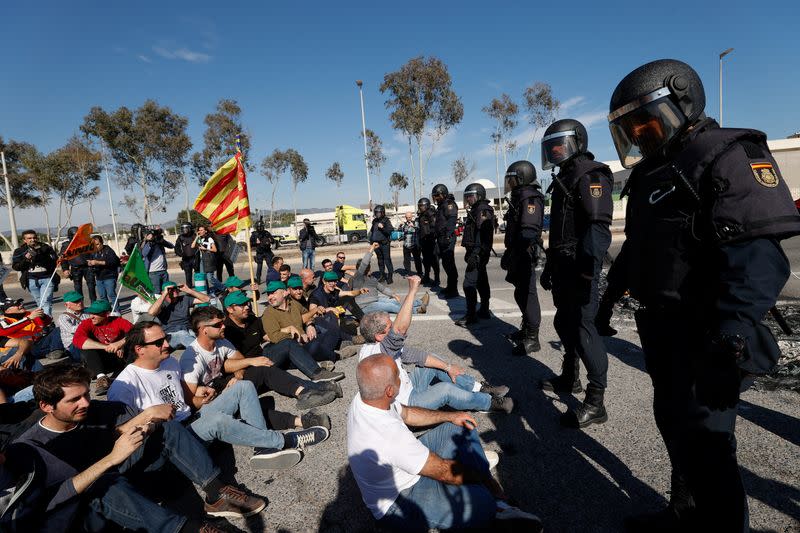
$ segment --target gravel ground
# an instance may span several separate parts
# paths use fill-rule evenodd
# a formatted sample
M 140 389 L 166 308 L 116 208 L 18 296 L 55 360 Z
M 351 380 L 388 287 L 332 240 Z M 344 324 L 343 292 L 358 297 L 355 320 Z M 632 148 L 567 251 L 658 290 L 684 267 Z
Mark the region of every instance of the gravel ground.
M 511 415 L 476 414 L 484 446 L 501 454 L 495 476 L 521 507 L 540 515 L 547 531 L 620 531 L 625 515 L 660 508 L 668 499 L 669 463 L 651 414 L 652 393 L 630 310 L 619 310 L 612 323 L 620 332 L 617 337 L 605 339 L 610 358 L 607 404 L 610 419 L 606 424 L 579 431 L 560 428 L 558 415 L 579 403 L 577 397 L 542 392 L 536 384 L 559 369 L 562 352 L 552 325 L 554 310 L 549 293 L 540 293 L 543 312 L 542 351 L 534 357 L 513 357 L 503 334 L 512 331 L 520 321 L 509 284 L 505 283 L 497 260 L 490 261 L 490 282 L 493 288 L 492 310 L 496 317 L 469 331 L 456 327 L 451 320 L 464 312 L 464 298 L 448 301 L 433 297 L 429 313 L 414 320 L 408 344 L 427 348 L 449 360 L 466 366 L 473 375 L 510 386 L 517 408 Z M 356 391 L 355 376 L 356 358 L 338 362 L 337 369 L 347 373 L 342 385 L 346 397 L 319 409 L 330 414 L 333 425 L 330 440 L 308 449 L 302 462 L 291 470 L 275 473 L 250 471 L 248 467 L 249 448 L 214 445 L 211 451 L 229 478 L 270 501 L 264 513 L 246 520 L 219 521 L 214 523 L 231 531 L 332 532 L 362 532 L 377 530 L 347 466 L 345 424 L 348 405 Z M 750 503 L 751 525 L 754 531 L 800 531 L 800 396 L 782 381 L 775 387 L 759 386 L 743 394 L 737 431 L 739 460 Z M 778 337 L 787 356 L 781 367 L 797 378 L 800 349 L 800 307 L 792 306 L 784 313 L 799 335 Z M 181 487 L 182 497 L 169 503 L 190 514 L 199 511 L 199 498 L 187 487 Z M 277 408 L 294 412 L 294 400 L 277 397 Z M 394 255 L 395 265 L 402 265 L 402 255 Z M 405 282 L 399 279 L 394 286 L 404 290 Z

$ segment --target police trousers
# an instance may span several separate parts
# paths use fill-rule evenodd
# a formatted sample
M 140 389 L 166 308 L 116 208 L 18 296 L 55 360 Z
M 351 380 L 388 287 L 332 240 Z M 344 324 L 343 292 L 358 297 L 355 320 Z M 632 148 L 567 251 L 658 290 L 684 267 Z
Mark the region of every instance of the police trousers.
M 435 238 L 431 237 L 432 238 L 420 238 L 420 248 L 424 270 L 424 274 L 425 278 L 430 279 L 431 269 L 433 272 L 433 281 L 438 285 L 440 276 L 439 259 L 437 254 Z
M 478 295 L 480 295 L 481 305 L 481 311 L 489 312 L 489 303 L 491 295 L 487 271 L 487 267 L 489 255 L 482 252 L 476 252 L 468 249 L 465 255 L 465 259 L 467 259 L 467 267 L 464 275 L 463 288 L 466 301 L 467 315 L 474 315 L 476 310 Z M 477 260 L 468 261 L 472 254 L 478 254 Z
M 555 260 L 552 270 L 552 292 L 554 304 L 557 309 L 554 319 L 554 326 L 565 350 L 565 360 L 569 366 L 578 356 L 586 368 L 588 382 L 597 389 L 605 389 L 607 385 L 608 359 L 605 345 L 595 326 L 595 322 L 599 301 L 598 287 L 599 267 L 592 280 L 587 280 L 579 274 L 573 260 Z
M 446 290 L 453 291 L 457 290 L 458 282 L 458 270 L 455 263 L 454 250 L 456 240 L 455 236 L 451 236 L 448 244 L 444 241 L 440 239 L 439 243 L 439 256 L 441 260 L 441 264 L 447 276 Z
M 653 409 L 656 424 L 665 443 L 672 467 L 672 478 L 684 480 L 693 500 L 701 530 L 734 531 L 749 531 L 749 516 L 745 491 L 741 478 L 736 456 L 735 426 L 737 409 L 712 410 L 698 402 L 695 393 L 695 372 L 693 368 L 705 344 L 702 328 L 677 312 L 666 313 L 649 311 L 642 309 L 636 312 L 636 321 L 645 357 L 646 368 L 651 378 L 654 390 Z
M 522 314 L 523 322 L 538 331 L 541 321 L 541 312 L 537 289 L 537 279 L 535 267 L 528 253 L 511 251 L 511 260 L 508 272 L 505 279 L 514 286 L 514 298 Z

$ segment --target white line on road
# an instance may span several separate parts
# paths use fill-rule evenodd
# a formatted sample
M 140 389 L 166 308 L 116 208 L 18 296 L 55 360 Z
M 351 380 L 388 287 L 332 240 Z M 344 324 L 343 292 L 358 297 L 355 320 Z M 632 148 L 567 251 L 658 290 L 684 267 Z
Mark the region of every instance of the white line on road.
M 413 321 L 451 321 L 454 319 L 449 315 L 413 315 Z M 516 318 L 521 317 L 521 313 L 518 311 L 513 312 L 492 312 L 493 315 L 498 318 Z M 540 313 L 543 317 L 548 316 L 555 316 L 555 310 L 544 310 Z

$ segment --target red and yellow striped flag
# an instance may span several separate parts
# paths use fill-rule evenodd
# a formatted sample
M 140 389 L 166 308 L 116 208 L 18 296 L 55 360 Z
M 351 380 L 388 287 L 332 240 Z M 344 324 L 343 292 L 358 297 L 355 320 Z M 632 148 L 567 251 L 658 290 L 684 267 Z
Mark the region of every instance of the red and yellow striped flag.
M 245 173 L 241 159 L 241 153 L 238 153 L 216 171 L 207 183 L 195 201 L 193 209 L 211 221 L 212 227 L 215 232 L 221 234 L 233 233 L 251 227 L 251 222 Z

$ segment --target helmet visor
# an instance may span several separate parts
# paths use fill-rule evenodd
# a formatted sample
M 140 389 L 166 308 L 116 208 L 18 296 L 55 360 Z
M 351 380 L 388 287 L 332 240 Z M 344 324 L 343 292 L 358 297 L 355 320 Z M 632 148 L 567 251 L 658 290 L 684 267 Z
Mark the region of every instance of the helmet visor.
M 463 202 L 465 206 L 471 206 L 475 204 L 478 200 L 478 195 L 477 191 L 471 190 L 473 191 L 465 191 L 463 195 Z
M 541 144 L 542 152 L 542 169 L 548 170 L 558 166 L 578 153 L 578 144 L 576 134 L 574 130 L 558 132 L 545 136 L 542 140 Z
M 664 88 L 644 97 L 640 101 L 625 105 L 609 115 L 610 130 L 620 161 L 625 168 L 631 168 L 647 157 L 655 154 L 684 128 L 687 119 L 668 96 L 670 91 Z

